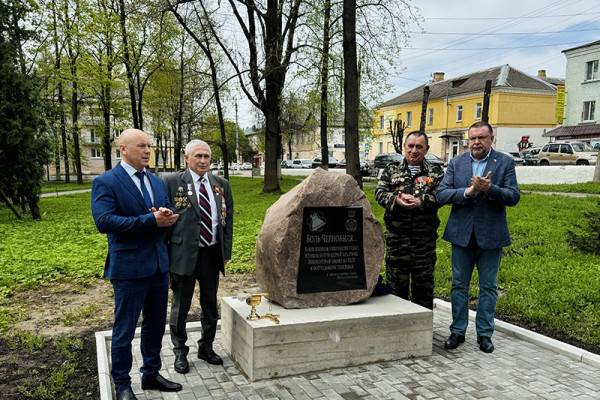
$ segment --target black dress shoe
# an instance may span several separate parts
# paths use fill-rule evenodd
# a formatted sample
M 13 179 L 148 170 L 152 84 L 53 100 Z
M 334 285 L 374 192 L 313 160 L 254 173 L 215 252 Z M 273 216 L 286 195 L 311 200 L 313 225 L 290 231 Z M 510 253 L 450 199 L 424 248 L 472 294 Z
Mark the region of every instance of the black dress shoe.
M 142 378 L 142 386 L 141 384 L 143 390 L 157 390 L 165 392 L 176 392 L 181 390 L 183 385 L 170 381 L 158 374 L 154 377 L 150 378 L 145 378 L 147 379 Z
M 128 389 L 121 390 L 116 392 L 116 400 L 137 400 L 137 398 L 130 387 L 126 388 Z
M 494 350 L 494 346 L 492 342 L 490 337 L 484 336 L 478 336 L 477 341 L 479 345 L 480 350 L 486 353 L 492 353 Z
M 221 365 L 224 363 L 223 362 L 222 358 L 215 353 L 212 348 L 208 348 L 200 347 L 198 353 L 198 358 L 204 360 L 210 364 L 217 365 Z
M 174 368 L 176 372 L 183 374 L 189 372 L 189 364 L 187 358 L 185 354 L 177 354 L 175 358 L 174 364 Z
M 444 344 L 444 348 L 447 349 L 456 349 L 460 344 L 465 342 L 465 337 L 464 335 L 460 335 L 453 333 L 451 333 L 451 334 L 445 342 Z

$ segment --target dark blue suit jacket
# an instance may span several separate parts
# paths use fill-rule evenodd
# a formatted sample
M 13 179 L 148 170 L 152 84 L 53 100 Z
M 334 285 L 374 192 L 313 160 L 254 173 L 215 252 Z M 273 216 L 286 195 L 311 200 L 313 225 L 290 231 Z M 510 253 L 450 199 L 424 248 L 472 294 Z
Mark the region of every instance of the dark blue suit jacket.
M 444 234 L 443 238 L 451 243 L 464 247 L 469 244 L 473 230 L 479 247 L 483 249 L 493 249 L 508 246 L 511 242 L 506 216 L 506 206 L 515 206 L 521 197 L 516 179 L 514 160 L 509 156 L 492 149 L 483 176 L 492 171 L 492 186 L 488 193 L 480 193 L 473 198 L 464 198 L 464 191 L 470 184 L 472 176 L 472 167 L 470 153 L 465 153 L 451 160 L 436 194 L 437 201 L 441 204 L 452 204 L 452 210 Z
M 167 228 L 158 228 L 154 215 L 146 207 L 141 193 L 123 167 L 119 164 L 113 169 L 102 174 L 94 180 L 91 198 L 91 207 L 94 221 L 99 231 L 108 235 L 108 255 L 106 261 L 104 275 L 110 279 L 137 279 L 152 276 L 159 268 L 161 272 L 166 272 L 170 269 L 166 241 Z M 170 207 L 164 182 L 148 171 L 147 175 L 152 187 L 155 207 Z

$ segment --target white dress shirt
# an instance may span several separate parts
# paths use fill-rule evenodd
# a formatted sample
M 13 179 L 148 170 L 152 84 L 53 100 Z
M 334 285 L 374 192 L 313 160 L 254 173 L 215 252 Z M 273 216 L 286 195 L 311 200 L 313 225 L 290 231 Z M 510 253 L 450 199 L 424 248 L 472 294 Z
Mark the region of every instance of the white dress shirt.
M 133 167 L 121 159 L 120 164 L 125 170 L 128 174 L 142 195 L 143 198 L 143 193 L 141 187 L 141 182 L 139 178 L 134 174 L 138 171 Z M 147 173 L 146 174 L 146 178 L 144 179 L 144 183 L 147 190 L 151 198 L 152 205 L 154 202 L 153 192 L 148 173 L 144 167 L 143 172 Z

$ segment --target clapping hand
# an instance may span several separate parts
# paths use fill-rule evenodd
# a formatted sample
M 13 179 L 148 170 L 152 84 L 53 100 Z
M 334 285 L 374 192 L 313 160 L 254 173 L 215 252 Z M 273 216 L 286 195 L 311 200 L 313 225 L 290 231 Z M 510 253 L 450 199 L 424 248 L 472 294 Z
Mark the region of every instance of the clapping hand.
M 491 187 L 491 182 L 492 172 L 490 171 L 483 177 L 476 176 L 472 177 L 471 183 L 474 187 L 477 192 L 488 192 Z
M 492 172 L 488 170 L 488 172 L 484 177 L 474 176 L 471 179 L 471 186 L 468 187 L 466 191 L 466 195 L 470 197 L 474 197 L 480 192 L 488 192 L 491 187 Z

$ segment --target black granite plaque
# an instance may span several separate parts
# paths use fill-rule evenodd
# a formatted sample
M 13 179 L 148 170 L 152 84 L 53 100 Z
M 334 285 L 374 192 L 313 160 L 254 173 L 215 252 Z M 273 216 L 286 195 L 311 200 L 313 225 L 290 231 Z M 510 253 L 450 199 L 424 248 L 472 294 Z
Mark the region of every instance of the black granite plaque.
M 297 290 L 298 294 L 307 293 L 329 292 L 360 289 L 366 289 L 366 281 L 363 246 L 363 230 L 362 207 L 305 207 L 303 211 L 303 221 L 300 256 L 300 263 L 298 273 Z

